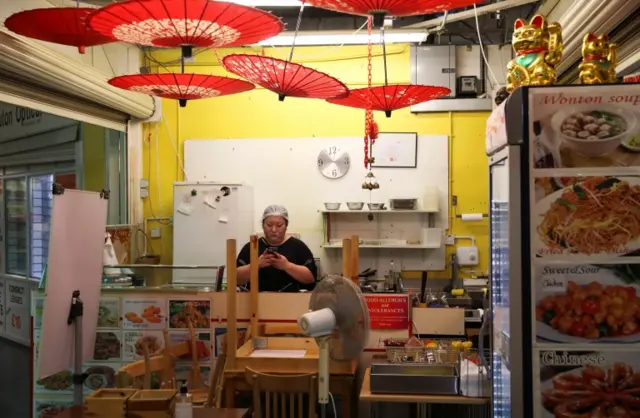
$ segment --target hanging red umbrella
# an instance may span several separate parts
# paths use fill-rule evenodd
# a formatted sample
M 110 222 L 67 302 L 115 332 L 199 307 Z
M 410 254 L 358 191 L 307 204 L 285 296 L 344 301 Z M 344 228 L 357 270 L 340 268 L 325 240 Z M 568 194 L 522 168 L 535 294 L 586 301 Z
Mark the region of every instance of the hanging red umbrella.
M 111 4 L 100 9 L 89 18 L 89 24 L 94 30 L 115 40 L 137 45 L 173 48 L 181 47 L 185 57 L 191 56 L 193 47 L 228 47 L 252 44 L 279 34 L 283 29 L 283 23 L 275 16 L 259 9 L 221 1 L 198 0 L 129 0 Z
M 245 92 L 253 89 L 254 85 L 245 81 L 220 76 L 186 73 L 165 73 L 161 74 L 146 74 L 126 75 L 113 78 L 108 83 L 119 88 L 169 99 L 179 100 L 181 107 L 185 107 L 188 100 L 211 98 Z
M 326 74 L 298 64 L 276 58 L 254 55 L 233 54 L 226 56 L 223 60 L 223 65 L 228 71 L 278 94 L 280 102 L 287 96 L 294 97 L 328 99 L 346 97 L 349 90 L 344 84 L 335 78 Z
M 392 111 L 404 108 L 424 102 L 446 96 L 450 94 L 451 90 L 445 87 L 420 85 L 387 85 L 375 87 L 351 90 L 347 97 L 340 99 L 333 99 L 327 100 L 331 103 L 351 107 L 363 109 L 370 109 L 376 111 L 384 111 L 387 117 L 391 116 Z
M 307 3 L 313 6 L 344 13 L 359 15 L 373 15 L 376 21 L 374 26 L 381 26 L 384 16 L 396 16 L 400 17 L 405 16 L 422 15 L 440 13 L 451 10 L 469 6 L 478 3 L 484 0 L 303 0 Z
M 97 9 L 87 8 L 69 7 L 59 8 L 54 7 L 28 10 L 16 13 L 5 20 L 5 26 L 13 32 L 26 37 L 43 41 L 64 45 L 77 47 L 80 53 L 84 54 L 87 47 L 95 46 L 110 43 L 111 39 L 89 28 L 86 21 L 89 15 Z

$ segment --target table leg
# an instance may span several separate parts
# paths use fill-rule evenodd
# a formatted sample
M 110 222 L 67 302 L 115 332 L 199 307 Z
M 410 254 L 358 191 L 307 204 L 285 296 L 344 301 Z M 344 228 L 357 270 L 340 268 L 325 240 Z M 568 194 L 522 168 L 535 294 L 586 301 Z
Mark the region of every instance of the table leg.
M 339 414 L 341 418 L 350 418 L 352 415 L 352 395 L 350 389 L 349 391 L 345 391 L 341 396 L 341 403 L 340 414 Z
M 225 408 L 234 408 L 235 406 L 235 385 L 229 380 L 228 379 L 225 383 L 224 391 L 225 395 Z

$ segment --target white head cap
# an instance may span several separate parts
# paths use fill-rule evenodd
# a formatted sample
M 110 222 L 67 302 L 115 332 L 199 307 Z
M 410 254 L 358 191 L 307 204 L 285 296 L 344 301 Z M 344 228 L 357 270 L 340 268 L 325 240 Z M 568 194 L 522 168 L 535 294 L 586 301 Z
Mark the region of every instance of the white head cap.
M 289 219 L 289 215 L 287 210 L 284 206 L 280 205 L 270 205 L 266 207 L 263 213 L 261 221 L 264 222 L 266 218 L 273 216 L 279 216 L 284 218 L 288 224 Z

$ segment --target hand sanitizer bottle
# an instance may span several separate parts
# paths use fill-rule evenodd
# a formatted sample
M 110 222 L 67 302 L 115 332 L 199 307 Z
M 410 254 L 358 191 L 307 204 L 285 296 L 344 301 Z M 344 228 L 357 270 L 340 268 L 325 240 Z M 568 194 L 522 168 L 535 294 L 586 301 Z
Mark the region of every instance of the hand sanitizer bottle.
M 188 393 L 188 389 L 186 385 L 182 385 L 179 392 L 175 406 L 175 418 L 193 418 L 193 409 L 192 394 Z

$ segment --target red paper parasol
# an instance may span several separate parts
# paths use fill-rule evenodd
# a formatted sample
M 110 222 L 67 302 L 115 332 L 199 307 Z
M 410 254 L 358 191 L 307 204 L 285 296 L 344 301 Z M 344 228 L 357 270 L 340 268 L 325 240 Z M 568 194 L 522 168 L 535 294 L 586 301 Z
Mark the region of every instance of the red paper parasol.
M 252 44 L 279 34 L 283 29 L 283 23 L 274 15 L 258 9 L 221 1 L 199 0 L 129 0 L 108 5 L 100 9 L 89 18 L 89 24 L 94 30 L 115 40 L 138 45 L 173 48 L 182 47 L 184 56 L 189 58 L 193 47 L 228 47 Z
M 407 16 L 440 13 L 454 9 L 466 7 L 480 2 L 484 0 L 305 0 L 305 2 L 313 6 L 317 7 L 350 14 L 361 15 L 371 15 L 378 18 L 388 15 L 393 16 Z M 374 26 L 379 26 L 383 23 L 377 20 Z
M 72 7 L 58 8 L 54 7 L 28 10 L 13 14 L 5 20 L 5 25 L 9 30 L 25 37 L 58 44 L 77 47 L 80 53 L 84 55 L 86 47 L 106 44 L 112 42 L 112 39 L 94 31 L 87 26 L 86 18 L 97 9 Z
M 185 107 L 187 100 L 210 98 L 250 91 L 254 88 L 253 84 L 241 80 L 218 76 L 200 74 L 180 73 L 166 73 L 162 74 L 146 74 L 126 75 L 113 78 L 108 83 L 119 88 L 169 99 L 178 99 L 181 107 Z
M 331 103 L 355 108 L 366 109 L 370 108 L 375 111 L 384 111 L 387 117 L 390 117 L 392 111 L 407 107 L 431 100 L 440 98 L 448 95 L 452 92 L 447 87 L 418 85 L 388 85 L 369 88 L 363 88 L 350 91 L 349 95 L 345 98 L 327 100 Z
M 287 96 L 295 97 L 329 99 L 346 97 L 349 90 L 342 82 L 326 74 L 301 65 L 271 57 L 252 55 L 235 54 L 226 56 L 223 60 L 223 64 L 228 71 L 278 94 L 280 102 Z

